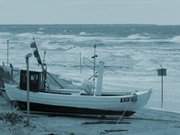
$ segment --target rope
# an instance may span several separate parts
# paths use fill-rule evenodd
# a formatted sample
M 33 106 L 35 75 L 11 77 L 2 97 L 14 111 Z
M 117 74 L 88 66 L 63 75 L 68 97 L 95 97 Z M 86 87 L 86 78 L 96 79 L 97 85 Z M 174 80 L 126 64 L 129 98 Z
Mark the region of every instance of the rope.
M 64 88 L 53 76 L 54 75 L 51 75 L 48 71 L 47 73 L 49 76 L 50 77 L 55 81 L 55 83 L 59 84 L 58 85 L 61 89 Z
M 122 114 L 116 122 L 115 125 L 119 125 L 119 122 L 120 124 L 125 117 L 126 112 L 128 111 L 129 105 L 127 105 Z M 107 130 L 103 130 L 105 131 L 100 133 L 101 134 L 108 134 L 108 133 Z M 108 130 L 109 131 L 114 131 L 115 130 L 114 125 L 112 128 Z M 130 101 L 132 102 L 131 99 Z M 132 94 L 132 96 L 133 96 L 133 95 Z

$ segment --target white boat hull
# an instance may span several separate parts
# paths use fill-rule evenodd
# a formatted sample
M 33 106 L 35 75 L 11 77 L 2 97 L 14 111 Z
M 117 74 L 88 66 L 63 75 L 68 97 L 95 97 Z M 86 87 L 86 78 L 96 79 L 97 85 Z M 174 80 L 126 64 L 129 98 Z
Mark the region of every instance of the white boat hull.
M 109 96 L 108 95 L 104 96 L 95 96 L 81 95 L 78 93 L 70 94 L 72 95 L 54 93 L 40 92 L 30 92 L 30 106 L 31 110 L 38 111 L 47 112 L 62 113 L 93 114 L 117 114 L 115 115 L 121 114 L 124 112 L 128 113 L 125 115 L 130 115 L 137 111 L 137 109 L 138 109 L 144 106 L 148 101 L 150 97 L 151 93 L 150 89 L 149 91 L 142 91 L 137 92 L 134 94 L 123 95 Z M 5 93 L 8 98 L 11 102 L 15 102 L 19 104 L 20 109 L 25 110 L 26 108 L 26 102 L 27 92 L 23 90 L 21 90 L 12 85 L 7 85 L 6 88 Z

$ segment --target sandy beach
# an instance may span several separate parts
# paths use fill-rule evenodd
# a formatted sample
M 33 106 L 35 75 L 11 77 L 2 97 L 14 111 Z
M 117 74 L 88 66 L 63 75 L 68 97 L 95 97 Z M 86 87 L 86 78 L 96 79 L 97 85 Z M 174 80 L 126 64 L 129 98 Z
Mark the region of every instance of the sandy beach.
M 73 117 L 57 116 L 53 116 L 39 115 L 31 114 L 30 122 L 30 126 L 26 126 L 26 114 L 15 110 L 0 96 L 0 111 L 1 109 L 0 118 L 0 127 L 1 135 L 107 135 L 137 135 L 168 135 L 172 133 L 175 135 L 179 135 L 180 129 L 180 114 L 171 112 L 163 111 L 159 110 L 149 109 L 148 108 L 140 110 L 134 115 L 128 118 L 121 119 L 123 118 L 121 116 L 117 117 L 97 118 L 87 118 Z M 10 121 L 12 117 L 14 122 Z

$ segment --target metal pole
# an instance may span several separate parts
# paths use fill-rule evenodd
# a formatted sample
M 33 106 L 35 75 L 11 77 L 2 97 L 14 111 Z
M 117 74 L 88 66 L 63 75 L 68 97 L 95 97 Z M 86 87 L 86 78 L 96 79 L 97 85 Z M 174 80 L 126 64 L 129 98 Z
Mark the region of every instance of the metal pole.
M 94 56 L 90 57 L 93 58 L 93 95 L 95 95 L 95 85 L 96 71 L 96 59 L 98 56 L 96 53 L 96 43 L 94 46 Z
M 94 77 L 93 78 L 93 92 L 95 95 L 95 79 L 96 65 L 96 45 L 94 45 L 94 60 L 93 73 Z
M 163 74 L 161 77 L 161 108 L 163 108 Z
M 30 96 L 29 91 L 30 87 L 29 86 L 29 77 L 30 79 L 29 72 L 29 58 L 33 55 L 30 53 L 26 55 L 26 59 L 27 73 L 27 126 L 31 125 L 30 124 L 30 107 L 29 94 Z
M 9 40 L 7 40 L 7 66 L 9 63 Z
M 29 127 L 30 119 L 29 117 L 30 113 L 30 109 L 29 96 L 29 61 L 27 58 L 27 124 Z

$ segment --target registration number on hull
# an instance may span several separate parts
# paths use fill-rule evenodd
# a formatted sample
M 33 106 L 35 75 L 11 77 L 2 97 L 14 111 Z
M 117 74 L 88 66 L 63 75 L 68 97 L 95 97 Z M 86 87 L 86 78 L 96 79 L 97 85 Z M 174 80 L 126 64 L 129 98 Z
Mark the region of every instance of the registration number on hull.
M 120 102 L 137 102 L 137 95 L 135 95 L 131 97 L 125 97 L 120 99 Z

